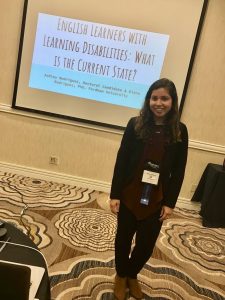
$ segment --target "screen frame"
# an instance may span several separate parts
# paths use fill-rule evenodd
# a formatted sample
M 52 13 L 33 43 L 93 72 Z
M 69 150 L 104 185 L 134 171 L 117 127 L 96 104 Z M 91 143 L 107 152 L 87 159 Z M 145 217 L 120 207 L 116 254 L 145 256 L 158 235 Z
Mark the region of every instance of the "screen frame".
M 30 113 L 38 114 L 42 115 L 66 120 L 75 121 L 85 126 L 85 124 L 115 129 L 124 130 L 125 126 L 120 126 L 86 119 L 59 114 L 36 109 L 29 108 L 21 106 L 16 104 L 17 96 L 17 92 L 19 81 L 21 61 L 23 49 L 24 37 L 26 22 L 27 13 L 28 13 L 27 9 L 29 0 L 24 0 L 21 28 L 18 53 L 16 70 L 15 77 L 13 95 L 12 104 L 12 108 L 17 110 L 26 111 Z M 203 3 L 198 25 L 197 28 L 192 50 L 186 76 L 179 106 L 179 113 L 181 117 L 184 106 L 190 80 L 193 66 L 198 45 L 203 25 L 208 5 L 208 0 L 203 0 Z

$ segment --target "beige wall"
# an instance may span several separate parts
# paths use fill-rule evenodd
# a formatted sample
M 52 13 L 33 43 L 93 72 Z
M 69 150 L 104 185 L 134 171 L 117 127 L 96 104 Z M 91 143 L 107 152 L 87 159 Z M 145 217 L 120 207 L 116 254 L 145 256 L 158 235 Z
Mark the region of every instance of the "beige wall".
M 17 111 L 10 109 L 12 98 L 15 72 L 16 68 L 20 29 L 23 5 L 23 0 L 17 0 L 15 5 L 15 1 L 1 1 L 0 6 L 0 38 L 1 42 L 0 53 L 0 68 L 1 72 L 0 83 L 0 126 L 1 130 L 0 169 L 2 163 L 34 169 L 64 174 L 91 181 L 95 180 L 103 183 L 110 184 L 115 157 L 122 136 L 116 132 L 110 132 L 79 126 L 72 122 L 59 122 L 25 113 L 21 114 Z M 181 197 L 190 199 L 191 195 L 191 186 L 197 183 L 207 163 L 212 162 L 221 164 L 225 155 L 225 103 L 224 99 L 225 59 L 225 0 L 209 0 L 209 4 L 192 73 L 191 79 L 181 119 L 187 124 L 189 130 L 190 144 L 188 163 L 185 179 L 181 193 Z M 49 155 L 59 156 L 59 166 L 49 164 Z
M 206 16 L 196 56 L 189 87 L 182 116 L 182 120 L 188 125 L 190 141 L 200 142 L 198 148 L 201 148 L 201 143 L 205 143 L 203 149 L 209 149 L 215 147 L 217 148 L 211 152 L 193 148 L 189 149 L 189 156 L 185 181 L 180 195 L 188 198 L 192 197 L 190 191 L 193 184 L 198 183 L 199 178 L 208 162 L 222 164 L 225 154 L 225 103 L 223 95 L 224 94 L 225 66 L 225 0 L 209 0 Z M 194 144 L 190 142 L 190 145 Z

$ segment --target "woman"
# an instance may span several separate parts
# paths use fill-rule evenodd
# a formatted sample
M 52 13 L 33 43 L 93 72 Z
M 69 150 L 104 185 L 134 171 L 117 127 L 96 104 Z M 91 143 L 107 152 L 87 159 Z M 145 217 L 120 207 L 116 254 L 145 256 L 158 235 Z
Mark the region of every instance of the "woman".
M 178 104 L 178 100 L 176 88 L 173 82 L 165 78 L 158 80 L 151 85 L 146 95 L 144 103 L 139 116 L 130 119 L 123 136 L 116 160 L 112 182 L 110 197 L 110 207 L 112 212 L 118 215 L 117 230 L 115 242 L 115 255 L 116 273 L 114 291 L 115 297 L 119 300 L 124 300 L 126 296 L 126 289 L 128 288 L 131 295 L 137 299 L 141 299 L 143 295 L 137 279 L 137 275 L 151 256 L 163 222 L 171 215 L 175 206 L 181 187 L 183 181 L 187 158 L 188 142 L 188 134 L 186 126 L 179 121 Z M 132 241 L 135 234 L 135 245 L 131 252 L 132 245 Z M 148 190 L 146 195 L 146 187 Z

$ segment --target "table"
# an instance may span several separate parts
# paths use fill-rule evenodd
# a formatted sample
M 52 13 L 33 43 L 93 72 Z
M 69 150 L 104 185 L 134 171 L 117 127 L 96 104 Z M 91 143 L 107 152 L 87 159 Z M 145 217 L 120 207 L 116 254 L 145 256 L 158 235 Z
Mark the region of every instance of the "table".
M 201 207 L 200 214 L 203 219 L 203 226 L 208 227 L 213 227 L 218 228 L 220 227 L 225 228 L 225 171 L 221 165 L 209 163 L 206 167 L 202 175 L 198 185 L 194 194 L 191 200 L 194 201 L 201 201 Z
M 46 263 L 44 258 L 40 252 L 39 252 L 37 247 L 30 238 L 26 235 L 20 230 L 13 225 L 9 223 L 5 223 L 5 228 L 7 229 L 7 233 L 4 237 L 5 242 L 9 236 L 10 238 L 10 243 L 14 243 L 28 246 L 34 248 L 34 249 L 18 246 L 10 244 L 7 244 L 0 254 L 0 260 L 10 261 L 23 264 L 27 264 L 41 267 L 45 268 L 45 272 L 43 276 L 42 280 L 37 292 L 36 297 L 40 300 L 51 300 L 50 291 L 50 285 Z

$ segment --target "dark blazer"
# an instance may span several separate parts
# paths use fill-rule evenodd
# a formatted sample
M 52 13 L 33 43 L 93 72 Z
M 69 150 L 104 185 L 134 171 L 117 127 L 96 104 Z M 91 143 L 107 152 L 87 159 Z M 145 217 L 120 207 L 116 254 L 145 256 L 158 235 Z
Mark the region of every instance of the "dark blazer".
M 161 175 L 163 194 L 162 204 L 172 208 L 175 206 L 183 181 L 187 159 L 188 143 L 188 132 L 185 124 L 180 122 L 181 138 L 181 142 L 170 144 L 166 146 L 164 158 L 161 167 Z M 110 199 L 117 199 L 121 200 L 122 191 L 125 185 L 132 179 L 143 151 L 145 144 L 143 140 L 137 138 L 134 128 L 136 117 L 130 119 L 125 130 L 117 156 L 113 176 L 110 195 Z

